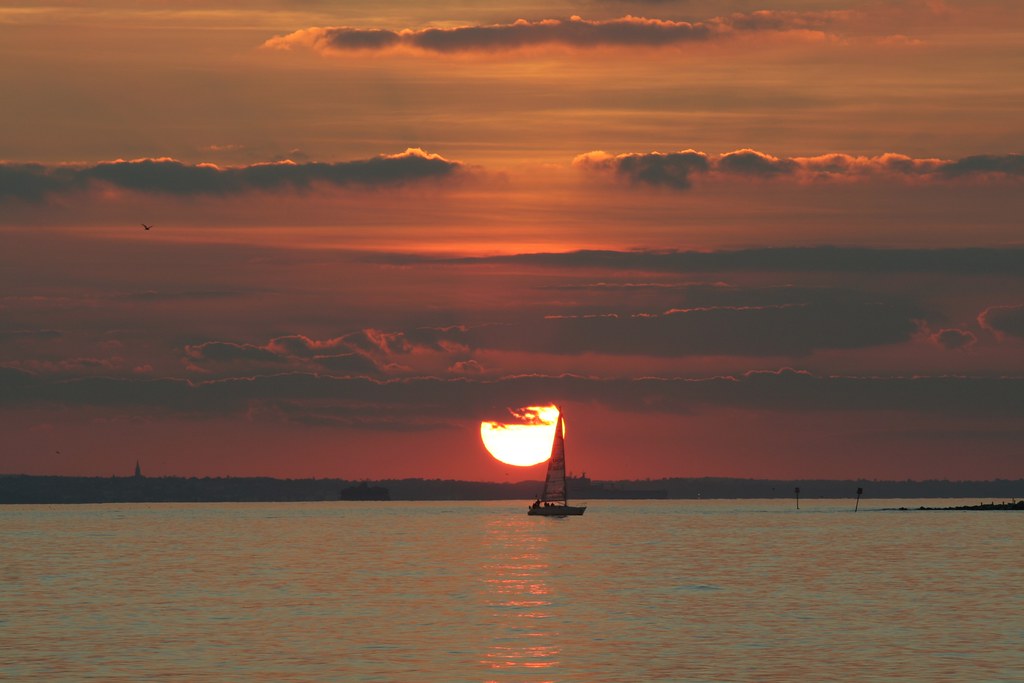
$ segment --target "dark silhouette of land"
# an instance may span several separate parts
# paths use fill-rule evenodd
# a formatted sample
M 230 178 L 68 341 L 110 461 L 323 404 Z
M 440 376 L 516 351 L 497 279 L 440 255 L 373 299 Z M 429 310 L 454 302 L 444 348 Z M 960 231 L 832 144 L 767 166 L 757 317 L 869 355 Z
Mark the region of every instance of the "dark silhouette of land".
M 346 490 L 357 499 L 377 499 L 381 496 L 359 496 L 359 488 L 384 489 L 391 500 L 533 500 L 543 485 L 538 481 L 498 483 L 416 478 L 362 482 L 339 479 L 280 479 L 265 477 L 219 477 L 215 478 L 127 476 L 121 477 L 87 477 L 0 475 L 0 504 L 120 503 L 125 502 L 249 502 L 330 501 L 342 499 Z M 722 478 L 669 478 L 637 481 L 590 481 L 584 489 L 579 481 L 575 492 L 570 479 L 570 492 L 574 499 L 589 500 L 616 498 L 648 499 L 652 498 L 695 499 L 793 498 L 795 488 L 799 487 L 803 500 L 854 498 L 861 487 L 866 499 L 903 498 L 974 498 L 980 500 L 1018 500 L 1024 497 L 1024 480 L 961 481 L 769 480 Z
M 945 507 L 931 507 L 921 506 L 916 510 L 1024 510 L 1024 500 L 1014 500 L 1008 503 L 1006 502 L 995 503 L 997 502 L 981 503 L 977 505 L 972 505 Z M 909 510 L 905 507 L 900 507 L 899 510 Z

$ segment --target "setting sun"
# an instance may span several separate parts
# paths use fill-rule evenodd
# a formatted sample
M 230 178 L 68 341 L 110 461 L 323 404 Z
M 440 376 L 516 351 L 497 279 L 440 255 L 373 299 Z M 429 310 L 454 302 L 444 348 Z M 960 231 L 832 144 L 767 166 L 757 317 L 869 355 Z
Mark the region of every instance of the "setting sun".
M 506 464 L 517 466 L 531 466 L 546 461 L 550 456 L 552 441 L 559 411 L 556 406 L 532 406 L 509 411 L 519 421 L 512 423 L 502 423 L 490 421 L 481 422 L 480 430 L 483 443 L 490 454 L 496 459 Z

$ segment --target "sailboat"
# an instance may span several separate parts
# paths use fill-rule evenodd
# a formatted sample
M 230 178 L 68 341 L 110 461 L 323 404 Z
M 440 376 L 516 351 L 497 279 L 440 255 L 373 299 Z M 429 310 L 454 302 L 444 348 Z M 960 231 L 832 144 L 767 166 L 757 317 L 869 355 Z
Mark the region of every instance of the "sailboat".
M 568 504 L 568 498 L 566 488 L 566 478 L 563 417 L 560 410 L 557 423 L 547 470 L 545 483 L 542 495 L 528 510 L 528 515 L 560 517 L 574 515 L 581 515 L 586 511 L 586 506 L 572 506 Z

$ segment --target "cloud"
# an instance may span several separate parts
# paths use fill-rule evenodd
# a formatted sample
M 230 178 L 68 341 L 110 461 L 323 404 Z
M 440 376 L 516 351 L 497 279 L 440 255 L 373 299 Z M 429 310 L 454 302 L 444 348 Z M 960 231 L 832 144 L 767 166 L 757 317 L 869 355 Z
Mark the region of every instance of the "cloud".
M 1000 338 L 1008 336 L 1024 339 L 1024 304 L 997 306 L 989 307 L 978 316 L 978 321 L 982 328 L 988 330 Z
M 664 186 L 676 189 L 688 189 L 691 185 L 690 175 L 696 173 L 706 173 L 710 167 L 707 155 L 692 150 L 671 153 L 625 154 L 616 157 L 602 152 L 592 152 L 579 156 L 574 160 L 574 164 L 581 167 L 612 172 L 632 182 L 643 183 L 654 186 Z
M 397 432 L 419 432 L 441 429 L 451 429 L 460 426 L 458 418 L 439 414 L 417 415 L 402 411 L 382 412 L 377 406 L 354 404 L 348 401 L 344 405 L 316 404 L 295 400 L 250 402 L 245 414 L 249 421 L 263 423 L 270 421 L 283 422 L 310 427 L 327 427 L 362 430 L 378 430 L 393 434 Z
M 572 368 L 607 368 L 597 374 L 630 374 L 629 368 L 607 357 L 627 357 L 644 368 L 663 368 L 665 360 L 682 361 L 696 357 L 728 359 L 729 368 L 756 358 L 786 363 L 828 351 L 871 349 L 888 345 L 904 345 L 930 335 L 941 326 L 928 327 L 930 321 L 941 322 L 946 316 L 914 302 L 908 294 L 883 294 L 872 288 L 865 290 L 808 286 L 733 286 L 699 283 L 647 297 L 640 303 L 635 296 L 619 297 L 612 295 L 556 297 L 573 302 L 552 309 L 560 314 L 544 316 L 536 311 L 494 311 L 458 326 L 369 328 L 329 336 L 320 340 L 302 335 L 289 335 L 251 344 L 236 342 L 208 342 L 189 346 L 183 361 L 206 376 L 227 377 L 289 371 L 376 378 L 421 375 L 494 377 L 511 369 L 528 370 L 566 366 L 557 356 L 568 357 Z M 972 344 L 969 332 L 945 331 L 932 337 L 931 342 L 950 348 Z M 817 268 L 829 266 L 809 257 Z M 636 272 L 635 260 L 625 268 Z
M 355 329 L 322 339 L 296 334 L 275 337 L 263 342 L 211 340 L 187 344 L 180 359 L 190 371 L 221 377 L 290 371 L 374 377 L 427 375 L 494 375 L 506 361 L 487 362 L 480 354 L 530 354 L 538 356 L 573 356 L 598 355 L 645 357 L 651 359 L 681 359 L 694 356 L 785 357 L 804 357 L 821 350 L 854 349 L 909 342 L 920 332 L 919 321 L 937 318 L 936 314 L 898 296 L 829 287 L 741 286 L 695 283 L 639 302 L 635 297 L 589 297 L 549 310 L 548 315 L 533 310 L 468 315 L 475 322 L 460 325 Z M 555 359 L 528 359 L 531 368 Z
M 65 334 L 60 331 L 52 329 L 17 329 L 15 330 L 0 330 L 0 342 L 15 341 L 30 341 L 34 342 L 49 341 L 61 338 Z
M 318 162 L 298 163 L 290 161 L 257 164 L 240 167 L 222 167 L 211 164 L 190 165 L 170 158 L 162 158 L 104 162 L 92 166 L 23 164 L 0 163 L 0 201 L 10 198 L 33 202 L 41 201 L 52 195 L 86 190 L 99 186 L 148 193 L 157 193 L 181 196 L 206 195 L 221 196 L 263 191 L 310 191 L 319 186 L 392 187 L 414 182 L 451 177 L 464 170 L 463 164 L 411 147 L 403 153 L 353 161 L 329 163 Z
M 938 169 L 941 174 L 950 177 L 956 177 L 974 174 L 990 174 L 1014 176 L 1020 177 L 1024 175 L 1024 154 L 1009 154 L 1007 155 L 978 155 L 965 157 L 959 160 L 945 164 Z
M 40 380 L 36 374 L 28 371 L 8 366 L 0 365 L 0 401 L 7 397 L 13 397 L 33 386 L 39 384 Z
M 188 369 L 209 376 L 226 377 L 274 372 L 310 372 L 346 376 L 380 377 L 416 374 L 424 368 L 458 374 L 480 374 L 485 370 L 477 361 L 470 359 L 465 327 L 424 327 L 399 330 L 362 329 L 329 339 L 319 340 L 303 335 L 288 335 L 276 337 L 262 344 L 214 340 L 185 345 L 182 360 Z
M 184 346 L 184 356 L 189 368 L 205 372 L 229 372 L 244 368 L 256 371 L 270 367 L 285 369 L 324 371 L 339 375 L 356 375 L 377 376 L 381 375 L 381 368 L 369 355 L 355 349 L 354 345 L 340 338 L 318 341 L 302 335 L 288 335 L 272 339 L 264 345 L 218 341 L 210 341 Z
M 1017 276 L 1024 272 L 1024 248 L 993 248 L 883 249 L 856 247 L 817 246 L 813 247 L 786 247 L 712 251 L 640 250 L 630 251 L 589 250 L 443 259 L 418 255 L 374 256 L 378 260 L 395 263 L 442 263 L 459 264 L 510 263 L 562 269 L 568 268 L 583 269 L 595 268 L 623 271 L 674 273 L 773 272 L 817 272 L 977 274 L 1003 274 Z
M 341 353 L 329 355 L 315 355 L 311 360 L 328 372 L 335 375 L 352 376 L 376 376 L 381 374 L 381 368 L 376 365 L 373 360 L 360 353 Z
M 451 28 L 431 28 L 395 31 L 346 27 L 309 28 L 267 40 L 263 47 L 274 48 L 306 47 L 322 53 L 403 48 L 436 53 L 453 53 L 477 51 L 505 51 L 530 47 L 558 45 L 575 48 L 591 48 L 603 46 L 663 46 L 709 39 L 715 29 L 708 24 L 645 19 L 629 16 L 607 21 L 594 21 L 573 17 L 567 20 L 549 19 L 535 21 L 519 20 L 509 24 L 480 25 Z
M 286 335 L 270 340 L 266 348 L 274 353 L 284 356 L 292 356 L 302 358 L 312 358 L 327 354 L 349 351 L 351 346 L 339 337 L 326 340 L 315 340 L 303 335 Z
M 575 15 L 567 19 L 553 18 L 532 21 L 520 19 L 511 23 L 453 27 L 394 30 L 343 26 L 307 28 L 268 39 L 262 47 L 276 49 L 307 48 L 322 54 L 350 53 L 356 51 L 402 50 L 438 54 L 450 54 L 476 52 L 503 52 L 528 48 L 555 47 L 574 49 L 592 49 L 606 47 L 633 48 L 658 48 L 688 44 L 733 36 L 740 33 L 806 31 L 820 32 L 848 20 L 849 12 L 793 12 L 759 11 L 747 14 L 736 14 L 695 22 L 654 19 L 629 15 L 609 20 L 588 20 Z
M 822 301 L 809 303 L 744 306 L 720 306 L 674 309 L 659 314 L 556 316 L 520 324 L 489 325 L 469 328 L 459 333 L 455 341 L 474 349 L 576 355 L 588 353 L 661 357 L 706 356 L 805 356 L 816 350 L 857 348 L 906 342 L 919 330 L 915 320 L 923 314 L 917 308 L 899 303 Z
M 449 372 L 458 375 L 478 375 L 484 373 L 485 369 L 479 362 L 473 359 L 463 361 L 458 361 L 449 368 Z
M 119 373 L 124 363 L 124 359 L 119 357 L 104 358 L 86 357 L 72 357 L 57 360 L 43 359 L 32 359 L 16 361 L 12 361 L 7 364 L 9 368 L 17 368 L 32 373 L 49 376 L 78 377 L 89 375 L 109 375 Z
M 780 158 L 752 149 L 742 149 L 715 156 L 690 149 L 678 152 L 625 153 L 615 156 L 599 151 L 578 155 L 573 162 L 573 166 L 588 172 L 611 173 L 617 178 L 631 183 L 685 190 L 691 188 L 693 176 L 702 175 L 719 178 L 790 179 L 801 182 L 850 181 L 883 178 L 922 182 L 933 182 L 972 178 L 1024 179 L 1024 155 L 1014 154 L 966 157 L 958 160 L 916 159 L 903 155 L 890 153 L 869 157 L 835 153 L 811 157 Z
M 423 327 L 404 331 L 385 331 L 369 328 L 344 336 L 344 342 L 365 353 L 389 358 L 398 355 L 406 355 L 421 351 L 445 353 L 465 350 L 458 340 L 465 328 L 449 327 L 435 328 Z
M 781 11 L 776 10 L 760 10 L 747 13 L 734 13 L 725 18 L 717 20 L 719 23 L 736 30 L 747 31 L 821 31 L 852 18 L 854 13 L 847 11 L 813 12 Z
M 718 158 L 715 165 L 717 171 L 724 173 L 765 177 L 792 174 L 798 167 L 797 162 L 792 159 L 781 159 L 750 149 L 744 149 L 724 154 Z
M 185 354 L 191 361 L 228 362 L 242 361 L 247 362 L 276 363 L 285 362 L 283 357 L 263 347 L 247 344 L 241 344 L 226 342 L 211 341 L 185 347 Z
M 975 344 L 977 340 L 976 336 L 972 332 L 958 329 L 942 329 L 930 335 L 932 342 L 948 350 L 966 350 Z
M 411 374 L 428 369 L 458 374 L 480 374 L 484 368 L 472 356 L 481 351 L 580 356 L 584 354 L 678 358 L 689 356 L 802 357 L 824 349 L 850 349 L 908 342 L 919 330 L 918 321 L 930 315 L 918 306 L 889 297 L 828 288 L 756 288 L 696 287 L 675 300 L 691 302 L 689 306 L 651 313 L 636 309 L 598 314 L 571 314 L 540 317 L 517 315 L 511 319 L 483 324 L 390 330 L 364 329 L 320 343 L 298 335 L 277 338 L 264 345 L 211 342 L 185 347 L 188 362 L 210 371 L 220 364 L 236 363 L 224 369 L 238 372 L 237 363 L 250 363 L 255 371 L 268 363 L 291 369 L 354 373 L 380 377 L 381 372 Z
M 628 412 L 683 414 L 718 407 L 779 411 L 901 411 L 956 416 L 997 417 L 1024 417 L 1024 378 L 943 376 L 891 377 L 827 376 L 788 369 L 703 378 L 650 377 L 630 379 L 600 379 L 570 375 L 536 375 L 509 377 L 496 380 L 417 378 L 383 381 L 367 378 L 291 373 L 195 382 L 173 379 L 87 377 L 74 380 L 59 381 L 0 367 L 0 401 L 9 405 L 57 404 L 125 410 L 153 410 L 206 415 L 245 414 L 253 409 L 266 410 L 285 405 L 293 412 L 315 416 L 329 411 L 335 420 L 371 415 L 381 420 L 418 424 L 433 419 L 474 421 L 498 414 L 511 405 L 532 405 L 539 401 L 593 403 Z
M 251 296 L 251 294 L 239 291 L 225 290 L 172 290 L 160 291 L 150 289 L 123 294 L 123 299 L 141 301 L 213 301 Z

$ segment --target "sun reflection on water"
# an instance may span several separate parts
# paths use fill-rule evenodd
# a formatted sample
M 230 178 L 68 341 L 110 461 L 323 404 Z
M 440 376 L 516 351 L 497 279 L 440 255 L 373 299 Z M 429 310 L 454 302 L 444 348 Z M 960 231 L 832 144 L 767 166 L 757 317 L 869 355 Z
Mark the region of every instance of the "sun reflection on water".
M 549 539 L 523 520 L 505 518 L 495 520 L 488 525 L 485 541 L 489 560 L 483 567 L 487 592 L 487 603 L 497 626 L 494 637 L 481 663 L 495 672 L 520 676 L 559 665 L 559 633 L 552 618 L 553 594 L 545 576 L 549 569 L 547 544 Z M 532 683 L 543 683 L 549 679 L 517 678 Z

